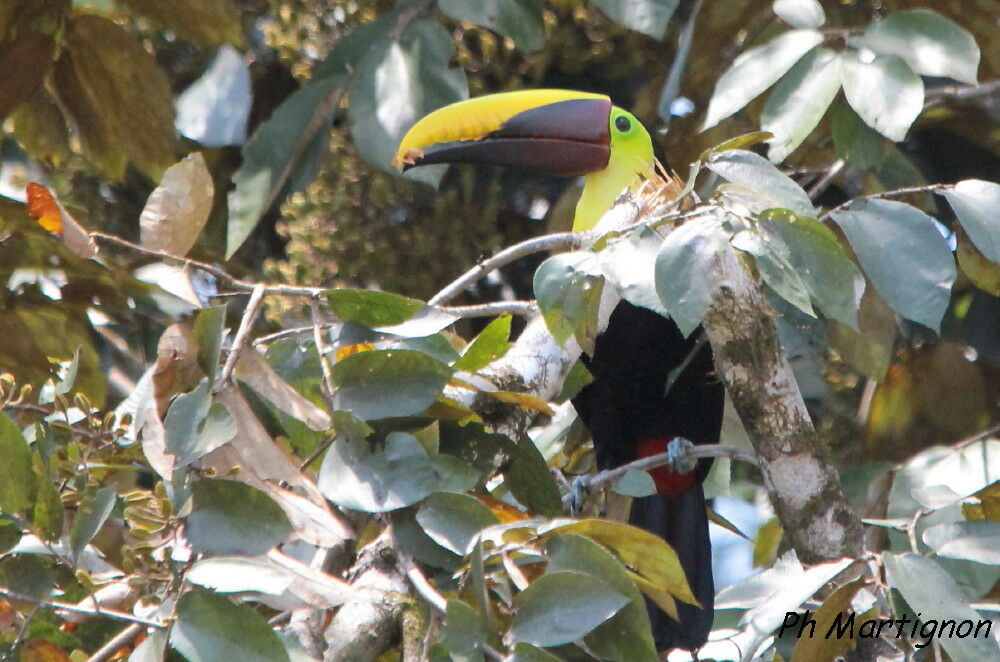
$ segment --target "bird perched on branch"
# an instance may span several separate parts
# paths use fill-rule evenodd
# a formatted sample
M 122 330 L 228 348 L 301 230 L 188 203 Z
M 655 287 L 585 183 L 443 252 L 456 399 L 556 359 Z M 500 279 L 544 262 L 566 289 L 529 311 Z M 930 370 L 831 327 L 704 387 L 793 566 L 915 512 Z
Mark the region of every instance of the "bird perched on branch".
M 654 145 L 647 130 L 632 114 L 612 104 L 608 96 L 564 90 L 534 90 L 494 94 L 456 103 L 434 111 L 416 123 L 402 139 L 393 163 L 402 169 L 428 164 L 459 163 L 510 166 L 550 175 L 584 177 L 583 190 L 575 212 L 573 231 L 589 231 L 627 188 L 633 191 L 654 173 Z M 592 353 L 581 357 L 595 379 L 572 400 L 575 408 L 592 435 L 599 468 L 618 467 L 635 459 L 664 452 L 672 439 L 680 437 L 698 444 L 718 444 L 723 412 L 723 387 L 715 376 L 710 345 L 699 341 L 699 331 L 686 339 L 672 320 L 623 300 L 613 309 L 607 327 L 597 336 Z M 699 605 L 678 603 L 676 621 L 650 602 L 649 611 L 655 643 L 660 650 L 678 647 L 693 651 L 705 643 L 712 624 L 714 595 L 707 513 L 702 485 L 712 460 L 701 460 L 690 472 L 664 466 L 651 471 L 658 494 L 632 500 L 629 522 L 663 537 L 675 550 Z

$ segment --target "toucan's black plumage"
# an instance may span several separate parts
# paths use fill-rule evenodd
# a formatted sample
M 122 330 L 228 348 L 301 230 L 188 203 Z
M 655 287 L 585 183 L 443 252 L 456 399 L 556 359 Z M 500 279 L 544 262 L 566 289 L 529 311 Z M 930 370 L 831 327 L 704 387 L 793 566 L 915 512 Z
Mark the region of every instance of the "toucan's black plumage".
M 724 389 L 715 375 L 710 345 L 706 342 L 690 357 L 701 330 L 684 339 L 674 321 L 622 300 L 613 312 L 606 330 L 597 337 L 593 354 L 582 358 L 595 379 L 573 399 L 573 405 L 593 436 L 598 467 L 613 468 L 655 452 L 664 452 L 667 441 L 681 436 L 697 444 L 718 443 L 724 406 Z M 629 522 L 663 537 L 677 552 L 692 590 L 703 608 L 678 602 L 679 621 L 675 621 L 650 602 L 649 607 L 654 636 L 658 649 L 677 647 L 693 650 L 704 644 L 712 625 L 714 593 L 706 504 L 701 484 L 711 465 L 711 460 L 702 460 L 689 481 L 661 469 L 652 472 L 662 494 L 634 499 Z

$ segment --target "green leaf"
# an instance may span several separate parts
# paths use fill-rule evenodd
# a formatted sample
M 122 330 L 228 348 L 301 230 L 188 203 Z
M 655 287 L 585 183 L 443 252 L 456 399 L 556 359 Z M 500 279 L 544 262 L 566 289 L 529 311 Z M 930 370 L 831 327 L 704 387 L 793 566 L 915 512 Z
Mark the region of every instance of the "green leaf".
M 248 605 L 235 605 L 226 597 L 202 590 L 191 590 L 182 595 L 177 604 L 177 618 L 170 631 L 170 644 L 190 662 L 214 662 L 222 660 L 239 660 L 243 662 L 287 662 L 289 658 L 285 648 L 276 634 L 263 617 Z
M 718 153 L 733 150 L 742 149 L 746 147 L 765 142 L 773 138 L 775 136 L 769 132 L 763 131 L 754 131 L 727 139 L 711 147 L 704 150 L 698 157 L 698 162 L 704 162 L 712 155 Z
M 629 602 L 628 598 L 601 579 L 579 572 L 554 572 L 545 574 L 534 581 L 513 600 L 517 609 L 509 632 L 515 641 L 522 641 L 541 646 L 559 646 L 579 639 L 610 618 Z
M 732 240 L 733 247 L 751 254 L 755 257 L 755 262 L 764 280 L 777 294 L 807 315 L 816 316 L 811 306 L 809 292 L 803 278 L 790 262 L 789 248 L 779 239 L 767 237 L 757 232 L 748 230 L 737 233 Z
M 504 314 L 490 322 L 466 347 L 461 357 L 451 365 L 453 369 L 473 372 L 482 368 L 503 356 L 510 347 L 509 339 L 512 319 L 509 314 Z
M 462 557 L 445 549 L 431 539 L 417 522 L 415 518 L 415 512 L 413 508 L 402 508 L 392 513 L 393 531 L 394 537 L 397 543 L 417 560 L 431 566 L 451 571 L 459 567 L 462 562 Z
M 923 540 L 937 555 L 950 558 L 966 560 L 985 564 L 1000 565 L 1000 522 L 984 520 L 982 521 L 963 521 L 933 526 L 923 531 Z
M 784 208 L 802 216 L 815 217 L 815 210 L 805 191 L 793 180 L 779 171 L 775 166 L 762 157 L 752 152 L 740 150 L 729 150 L 711 155 L 707 160 L 706 166 L 728 181 L 752 192 L 761 201 L 751 210 L 757 212 L 772 208 Z
M 957 584 L 939 565 L 919 554 L 910 553 L 899 555 L 884 553 L 882 558 L 889 586 L 898 590 L 911 608 L 939 621 L 947 619 L 958 622 L 969 620 L 976 624 L 980 619 L 979 614 L 969 606 L 968 600 Z M 944 636 L 937 639 L 952 660 L 959 662 L 997 659 L 1000 655 L 1000 648 L 995 638 Z
M 668 24 L 671 17 L 679 4 L 679 0 L 594 0 L 594 4 L 598 7 L 612 20 L 628 28 L 650 36 L 656 39 L 663 39 Z
M 857 314 L 857 329 L 836 320 L 829 328 L 829 347 L 835 351 L 855 370 L 875 381 L 882 381 L 887 371 L 893 355 L 896 336 L 896 315 L 871 287 L 866 287 Z
M 741 54 L 717 81 L 713 92 L 702 128 L 703 131 L 714 126 L 740 109 L 776 82 L 805 54 L 823 41 L 822 35 L 814 30 L 792 30 L 781 35 L 766 44 L 750 49 Z
M 778 17 L 795 28 L 820 28 L 825 22 L 826 18 L 822 7 L 818 0 L 774 0 L 773 5 L 773 10 Z
M 63 523 L 63 508 L 59 493 L 43 467 L 40 458 L 36 454 L 34 464 L 35 492 L 32 506 L 30 528 L 40 539 L 49 542 L 57 542 L 61 536 Z
M 237 431 L 236 422 L 226 405 L 220 402 L 213 402 L 209 393 L 210 385 L 206 379 L 202 379 L 196 388 L 175 398 L 167 412 L 164 422 L 166 452 L 175 456 L 177 466 L 185 466 L 233 439 Z
M 124 4 L 149 19 L 161 29 L 174 32 L 184 40 L 195 42 L 199 45 L 213 47 L 226 42 L 241 46 L 244 42 L 243 29 L 240 13 L 230 0 L 174 0 L 168 3 L 164 3 L 157 0 L 123 0 Z
M 530 52 L 538 50 L 544 45 L 545 35 L 541 18 L 541 14 L 544 3 L 540 0 L 437 0 L 438 8 L 453 20 L 473 23 L 487 28 L 512 40 L 519 50 Z
M 840 58 L 833 50 L 817 48 L 806 53 L 776 85 L 765 103 L 761 116 L 761 128 L 774 134 L 775 138 L 771 142 L 768 154 L 770 160 L 777 162 L 782 161 L 800 145 L 816 126 L 836 96 L 841 86 L 840 71 Z
M 834 106 L 831 118 L 831 131 L 835 150 L 838 156 L 860 169 L 865 169 L 879 166 L 884 158 L 883 137 L 863 121 L 844 99 L 840 99 Z
M 443 643 L 451 652 L 477 659 L 482 659 L 481 647 L 486 641 L 487 632 L 485 624 L 482 618 L 472 607 L 457 599 L 448 599 L 446 611 L 441 633 Z
M 6 554 L 11 549 L 15 547 L 22 538 L 23 533 L 19 525 L 13 521 L 8 519 L 0 519 L 0 555 Z
M 37 597 L 48 595 L 56 580 L 56 570 L 52 556 L 46 553 L 25 553 L 8 555 L 0 560 L 0 586 L 14 592 Z
M 533 286 L 537 301 L 548 328 L 554 339 L 561 345 L 570 337 L 576 335 L 579 341 L 581 334 L 584 340 L 580 345 L 586 347 L 588 338 L 592 341 L 597 332 L 593 326 L 604 283 L 596 256 L 589 252 L 572 252 L 555 255 L 547 259 L 535 272 Z
M 397 39 L 382 39 L 371 45 L 359 61 L 349 85 L 350 104 L 348 110 L 353 141 L 359 153 L 370 166 L 394 173 L 390 162 L 405 131 L 423 116 L 441 106 L 467 98 L 468 90 L 463 70 L 449 65 L 455 53 L 454 42 L 447 30 L 435 19 L 423 18 L 411 22 Z M 406 176 L 435 185 L 446 167 L 417 168 Z
M 655 261 L 663 241 L 663 237 L 651 228 L 643 226 L 617 241 L 611 242 L 597 254 L 601 269 L 608 281 L 614 284 L 621 293 L 623 298 L 634 305 L 650 309 L 664 316 L 668 315 L 656 292 L 654 281 Z
M 859 47 L 864 47 L 881 54 L 892 54 L 901 57 L 915 72 L 926 76 L 947 77 L 969 84 L 976 84 L 980 55 L 980 50 L 973 35 L 956 23 L 929 8 L 893 12 L 886 19 L 870 24 L 862 35 L 848 39 L 849 44 Z
M 469 547 L 483 528 L 499 523 L 496 517 L 482 502 L 472 496 L 451 492 L 437 492 L 431 494 L 417 512 L 416 519 L 430 538 L 446 549 L 463 556 L 468 553 Z
M 788 248 L 787 259 L 792 268 L 801 278 L 813 301 L 826 316 L 844 323 L 856 330 L 858 326 L 858 311 L 865 287 L 865 281 L 861 273 L 847 255 L 834 233 L 824 225 L 813 219 L 792 215 L 780 210 L 768 210 L 758 216 L 758 227 L 769 241 L 779 242 Z
M 87 490 L 73 520 L 69 536 L 70 546 L 74 563 L 78 562 L 81 553 L 99 531 L 110 515 L 115 505 L 116 495 L 114 486 L 108 486 L 96 490 L 92 489 Z
M 947 243 L 929 216 L 909 205 L 895 201 L 862 198 L 852 201 L 843 211 L 831 212 L 831 216 L 844 231 L 862 266 L 878 292 L 892 308 L 902 316 L 925 325 L 936 331 L 949 303 L 952 284 L 956 277 L 955 262 Z
M 562 662 L 561 660 L 550 653 L 525 642 L 515 643 L 513 655 L 506 658 L 504 662 Z
M 1000 263 L 1000 217 L 997 213 L 1000 208 L 1000 184 L 976 179 L 969 179 L 958 182 L 944 194 L 970 239 L 984 256 L 995 263 Z
M 262 554 L 279 543 L 293 530 L 283 510 L 265 493 L 242 483 L 230 480 L 209 479 L 196 482 L 192 487 L 193 509 L 186 519 L 186 536 L 193 549 L 200 552 L 222 555 L 229 554 L 253 555 Z
M 318 485 L 324 496 L 339 506 L 367 512 L 383 512 L 407 506 L 424 498 L 438 488 L 438 478 L 427 452 L 414 436 L 406 433 L 395 432 L 388 435 L 383 444 L 371 444 L 364 440 L 348 440 L 338 438 L 327 453 L 320 469 Z
M 549 517 L 555 517 L 562 514 L 563 509 L 559 490 L 542 454 L 529 436 L 525 434 L 520 436 L 518 443 L 511 453 L 511 459 L 502 469 L 506 485 L 516 499 L 530 510 Z
M 284 193 L 303 188 L 312 178 L 319 163 L 307 157 L 324 148 L 345 80 L 343 77 L 329 77 L 311 81 L 284 100 L 267 121 L 260 125 L 243 148 L 243 163 L 233 177 L 234 188 L 228 196 L 229 214 L 226 245 L 226 259 L 230 258 L 249 236 L 261 217 Z
M 647 471 L 631 468 L 626 471 L 624 475 L 615 482 L 613 488 L 618 494 L 635 497 L 641 497 L 650 496 L 657 493 L 655 482 L 651 476 Z
M 360 419 L 366 420 L 413 415 L 421 412 L 431 405 L 451 376 L 451 369 L 446 365 L 422 353 L 412 350 L 372 350 L 352 354 L 338 361 L 332 368 L 333 381 L 336 386 L 335 398 L 338 409 L 346 409 Z
M 924 88 L 922 79 L 897 55 L 878 55 L 870 62 L 860 60 L 857 53 L 842 55 L 841 77 L 845 95 L 850 105 L 865 122 L 881 134 L 896 142 L 902 141 L 910 127 L 922 110 L 924 101 Z
M 683 334 L 687 336 L 699 325 L 712 300 L 718 286 L 720 277 L 715 268 L 717 256 L 724 251 L 730 250 L 728 236 L 714 219 L 699 218 L 687 222 L 670 233 L 663 244 L 655 264 L 655 285 L 658 296 Z
M 197 363 L 208 377 L 213 381 L 218 370 L 222 338 L 225 327 L 226 303 L 198 310 L 194 316 L 192 328 L 192 336 L 198 349 Z
M 622 662 L 657 662 L 657 653 L 650 630 L 645 604 L 641 594 L 629 577 L 622 563 L 604 547 L 583 536 L 572 534 L 561 534 L 552 537 L 545 543 L 549 562 L 545 573 L 570 571 L 584 573 L 607 583 L 612 589 L 628 599 L 628 603 L 605 622 L 598 626 L 584 638 L 588 648 L 601 659 Z
M 409 319 L 425 306 L 423 302 L 394 293 L 372 290 L 341 288 L 326 292 L 328 303 L 331 309 L 342 321 L 358 323 L 371 328 L 389 325 L 397 325 Z
M 28 507 L 32 487 L 29 481 L 33 479 L 30 450 L 18 426 L 6 415 L 0 412 L 0 456 L 3 460 L 0 464 L 0 511 L 10 514 L 22 512 Z

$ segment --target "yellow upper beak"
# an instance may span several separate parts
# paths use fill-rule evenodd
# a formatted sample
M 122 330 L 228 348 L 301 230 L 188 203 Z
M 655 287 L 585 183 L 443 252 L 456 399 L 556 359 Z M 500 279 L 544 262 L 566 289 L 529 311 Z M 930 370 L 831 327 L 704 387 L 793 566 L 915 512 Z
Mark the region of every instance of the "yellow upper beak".
M 547 89 L 519 91 L 489 95 L 455 103 L 436 110 L 418 121 L 404 136 L 391 163 L 400 170 L 422 164 L 468 162 L 514 166 L 556 175 L 575 175 L 597 170 L 607 165 L 609 150 L 608 116 L 611 110 L 610 98 L 603 95 L 566 90 Z M 457 143 L 425 154 L 424 148 L 443 143 Z

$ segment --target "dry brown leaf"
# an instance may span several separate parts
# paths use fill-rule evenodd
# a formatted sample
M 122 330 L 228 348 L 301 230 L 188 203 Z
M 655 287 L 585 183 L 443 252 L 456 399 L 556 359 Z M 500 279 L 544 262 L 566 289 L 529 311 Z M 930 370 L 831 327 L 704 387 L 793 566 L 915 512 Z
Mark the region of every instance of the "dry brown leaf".
M 156 189 L 151 193 L 140 215 L 140 240 L 144 247 L 169 253 L 178 256 L 185 256 L 194 245 L 209 217 L 213 205 L 214 187 L 211 175 L 200 152 L 195 152 L 168 168 Z
M 276 406 L 279 410 L 304 423 L 312 430 L 323 431 L 331 427 L 331 419 L 327 412 L 302 395 L 283 379 L 264 359 L 258 352 L 250 350 L 240 354 L 235 370 L 236 377 L 248 385 L 262 397 Z

